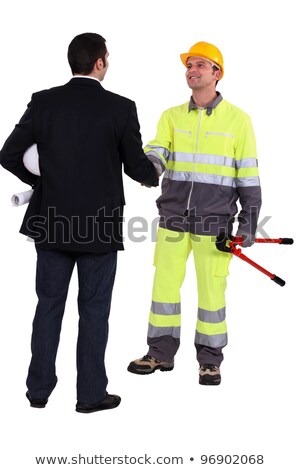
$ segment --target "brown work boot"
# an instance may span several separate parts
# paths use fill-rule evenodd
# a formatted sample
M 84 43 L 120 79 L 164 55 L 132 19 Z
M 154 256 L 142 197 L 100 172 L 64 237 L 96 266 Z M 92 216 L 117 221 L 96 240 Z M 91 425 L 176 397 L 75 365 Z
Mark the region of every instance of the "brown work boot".
M 160 361 L 148 355 L 146 355 L 141 358 L 133 361 L 128 366 L 127 370 L 132 373 L 143 375 L 154 373 L 156 370 L 167 371 L 171 371 L 174 367 L 174 361 L 170 362 Z
M 199 373 L 199 383 L 202 385 L 218 385 L 221 383 L 221 379 L 220 368 L 214 365 L 209 364 L 205 364 L 200 366 Z

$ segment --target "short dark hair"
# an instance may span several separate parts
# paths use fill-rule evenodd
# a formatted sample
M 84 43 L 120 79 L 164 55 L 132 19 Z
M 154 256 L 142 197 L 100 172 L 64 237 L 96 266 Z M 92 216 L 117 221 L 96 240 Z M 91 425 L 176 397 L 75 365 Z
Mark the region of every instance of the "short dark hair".
M 100 57 L 106 67 L 105 55 L 107 51 L 106 45 L 106 41 L 101 35 L 94 33 L 84 33 L 79 35 L 78 35 L 73 39 L 69 45 L 68 50 L 68 60 L 73 74 L 79 74 L 86 75 L 91 73 L 96 62 Z

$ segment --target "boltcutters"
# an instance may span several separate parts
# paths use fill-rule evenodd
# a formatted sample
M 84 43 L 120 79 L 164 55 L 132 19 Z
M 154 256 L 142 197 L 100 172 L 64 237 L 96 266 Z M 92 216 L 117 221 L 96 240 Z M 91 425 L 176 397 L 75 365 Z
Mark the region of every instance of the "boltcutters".
M 279 277 L 271 273 L 243 254 L 241 249 L 238 245 L 242 246 L 243 241 L 243 237 L 236 237 L 222 233 L 217 237 L 216 246 L 218 250 L 229 253 L 233 254 L 257 269 L 261 272 L 269 277 L 273 281 L 277 284 L 281 286 L 285 286 L 285 281 Z M 290 245 L 294 242 L 292 238 L 279 238 L 275 239 L 269 238 L 256 238 L 254 243 L 275 243 L 285 245 Z

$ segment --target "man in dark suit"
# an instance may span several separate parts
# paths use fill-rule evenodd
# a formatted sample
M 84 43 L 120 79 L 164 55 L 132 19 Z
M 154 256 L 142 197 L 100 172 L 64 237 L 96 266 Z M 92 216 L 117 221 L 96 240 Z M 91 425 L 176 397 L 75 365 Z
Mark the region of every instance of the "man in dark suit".
M 34 239 L 37 253 L 36 287 L 38 302 L 33 323 L 32 342 L 32 356 L 27 379 L 27 397 L 33 407 L 44 408 L 57 382 L 55 363 L 62 321 L 69 284 L 73 269 L 77 263 L 79 286 L 78 302 L 79 318 L 79 329 L 77 345 L 77 398 L 76 411 L 85 413 L 117 407 L 121 401 L 120 396 L 108 394 L 104 357 L 108 334 L 108 319 L 116 267 L 117 251 L 123 250 L 122 237 L 122 215 L 125 202 L 122 179 L 122 166 L 129 177 L 147 186 L 158 186 L 158 180 L 155 168 L 143 152 L 135 103 L 128 99 L 104 90 L 100 83 L 104 79 L 108 66 L 108 53 L 104 39 L 98 34 L 86 33 L 75 37 L 69 45 L 68 58 L 73 77 L 67 84 L 33 94 L 27 109 L 20 121 L 6 141 L 0 154 L 0 162 L 3 167 L 34 188 L 34 192 L 23 221 L 20 232 Z M 29 172 L 23 164 L 23 154 L 33 143 L 37 143 L 41 176 L 37 177 Z

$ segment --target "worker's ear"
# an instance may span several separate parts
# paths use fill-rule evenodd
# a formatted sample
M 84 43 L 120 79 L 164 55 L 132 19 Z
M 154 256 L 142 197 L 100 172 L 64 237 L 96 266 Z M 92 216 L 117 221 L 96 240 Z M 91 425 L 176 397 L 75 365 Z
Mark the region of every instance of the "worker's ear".
M 220 69 L 218 69 L 217 71 L 216 69 L 215 75 L 218 81 L 222 78 L 221 77 L 222 73 Z

